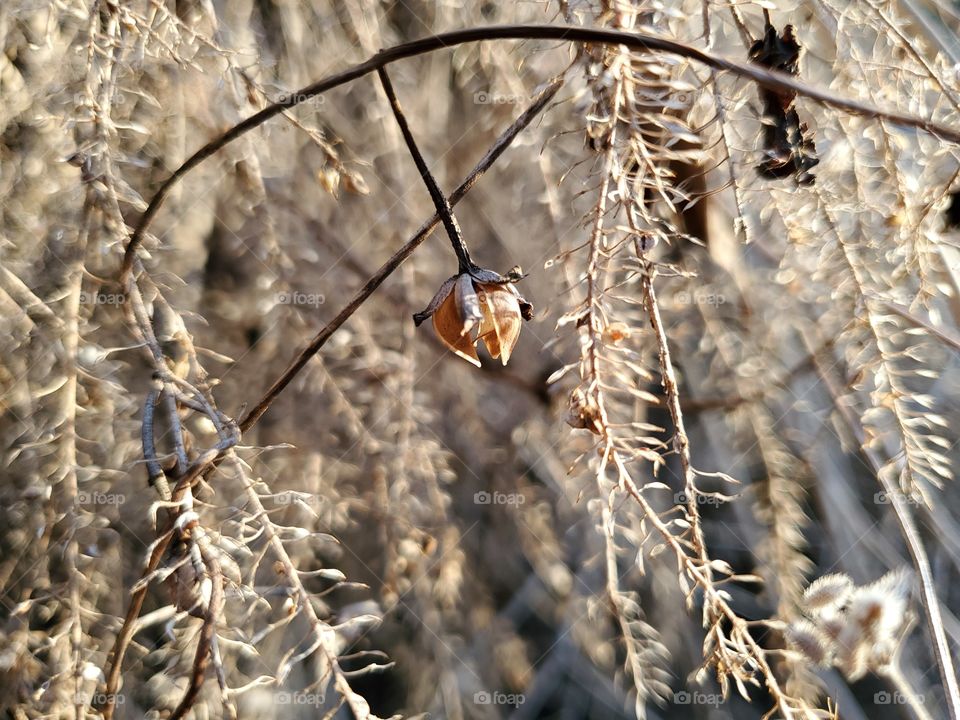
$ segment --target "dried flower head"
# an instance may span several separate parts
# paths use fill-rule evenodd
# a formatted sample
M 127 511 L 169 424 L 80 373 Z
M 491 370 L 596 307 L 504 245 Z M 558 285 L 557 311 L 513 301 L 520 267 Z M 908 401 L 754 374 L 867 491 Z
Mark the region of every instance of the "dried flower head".
M 456 354 L 479 367 L 480 363 L 476 348 L 477 343 L 482 340 L 491 356 L 507 365 L 520 333 L 521 321 L 532 319 L 534 307 L 518 293 L 513 284 L 523 277 L 519 268 L 514 268 L 506 277 L 489 270 L 472 268 L 446 280 L 426 309 L 413 317 L 418 326 L 426 319 L 432 316 L 434 328 L 439 338 Z
M 846 637 L 857 638 L 859 643 L 865 645 L 866 664 L 872 669 L 882 668 L 890 663 L 901 640 L 912 621 L 909 605 L 912 582 L 911 574 L 900 569 L 889 573 L 872 584 L 858 588 L 852 596 L 847 614 L 849 621 Z
M 606 326 L 603 331 L 603 339 L 605 343 L 612 345 L 617 345 L 630 337 L 631 333 L 629 326 L 622 322 L 613 322 Z
M 812 583 L 804 594 L 803 606 L 813 622 L 803 620 L 792 623 L 786 634 L 792 645 L 818 665 L 826 662 L 840 669 L 849 680 L 856 680 L 871 671 L 880 672 L 892 662 L 898 647 L 913 620 L 909 607 L 912 579 L 908 572 L 896 569 L 870 585 L 856 587 L 848 576 L 841 574 L 827 575 Z
M 601 434 L 601 416 L 599 407 L 594 398 L 588 398 L 581 388 L 577 387 L 572 391 L 569 401 L 568 413 L 566 419 L 567 424 L 574 428 L 581 429 L 586 429 L 595 434 Z

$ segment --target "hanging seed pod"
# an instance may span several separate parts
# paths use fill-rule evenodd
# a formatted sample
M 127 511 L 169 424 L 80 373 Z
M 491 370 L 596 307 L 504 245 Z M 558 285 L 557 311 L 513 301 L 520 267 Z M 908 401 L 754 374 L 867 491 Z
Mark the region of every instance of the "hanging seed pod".
M 500 359 L 503 365 L 507 364 L 519 337 L 522 321 L 532 319 L 533 306 L 520 296 L 513 283 L 522 276 L 518 267 L 505 277 L 492 271 L 475 268 L 452 277 L 445 281 L 426 309 L 413 317 L 418 326 L 426 319 L 432 317 L 435 331 L 444 344 L 459 356 L 479 367 L 480 363 L 476 348 L 478 342 L 483 341 L 492 358 Z

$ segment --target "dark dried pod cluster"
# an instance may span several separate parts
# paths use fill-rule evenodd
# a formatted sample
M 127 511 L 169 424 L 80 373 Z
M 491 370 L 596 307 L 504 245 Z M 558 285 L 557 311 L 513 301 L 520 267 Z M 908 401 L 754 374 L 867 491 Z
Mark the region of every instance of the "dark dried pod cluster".
M 794 177 L 798 184 L 812 184 L 815 178 L 809 171 L 819 163 L 812 138 L 808 136 L 807 126 L 801 122 L 795 108 L 796 92 L 760 88 L 760 96 L 763 103 L 765 120 L 763 134 L 765 157 L 756 168 L 761 176 L 774 179 Z M 768 24 L 763 38 L 755 42 L 749 52 L 749 60 L 760 65 L 792 75 L 797 75 L 801 47 L 795 36 L 793 26 L 787 25 L 779 36 L 774 26 Z

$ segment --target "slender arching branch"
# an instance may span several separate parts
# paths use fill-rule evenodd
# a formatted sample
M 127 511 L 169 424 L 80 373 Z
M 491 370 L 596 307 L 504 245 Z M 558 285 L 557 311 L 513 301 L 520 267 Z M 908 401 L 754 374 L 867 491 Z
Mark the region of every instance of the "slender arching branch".
M 853 114 L 884 119 L 894 124 L 923 130 L 960 145 L 960 130 L 906 113 L 885 110 L 801 83 L 792 76 L 756 65 L 726 58 L 682 43 L 653 35 L 583 27 L 533 24 L 477 27 L 443 33 L 384 49 L 362 63 L 291 93 L 239 123 L 198 150 L 170 175 L 154 195 L 126 246 L 121 272 L 121 281 L 133 271 L 136 250 L 170 190 L 189 172 L 224 146 L 278 114 L 326 91 L 354 80 L 396 61 L 461 44 L 480 41 L 536 39 L 621 45 L 634 50 L 667 52 L 682 56 L 717 70 L 725 70 L 771 89 L 791 92 Z
M 245 432 L 254 426 L 282 391 L 334 333 L 365 301 L 416 249 L 440 222 L 439 214 L 435 214 L 369 278 L 348 303 L 298 354 L 288 367 L 238 423 L 237 430 Z M 562 77 L 552 81 L 533 102 L 498 138 L 465 179 L 450 195 L 449 204 L 456 205 L 505 151 L 513 141 L 542 111 L 562 86 Z M 132 594 L 125 617 L 110 656 L 106 688 L 107 701 L 103 709 L 104 717 L 112 718 L 125 653 L 135 632 L 135 622 L 142 608 L 148 587 L 147 582 L 143 582 Z M 195 459 L 179 478 L 171 496 L 165 484 L 159 486 L 166 499 L 179 501 L 185 491 L 200 478 L 218 465 L 227 449 L 235 443 L 234 437 L 226 436 L 218 449 L 209 451 Z M 154 546 L 141 578 L 146 579 L 158 567 L 172 538 L 172 532 L 168 530 Z M 144 445 L 146 460 L 155 468 L 157 463 L 151 435 Z M 151 424 L 157 396 L 151 393 L 145 406 L 145 423 Z M 132 274 L 126 278 L 136 288 Z

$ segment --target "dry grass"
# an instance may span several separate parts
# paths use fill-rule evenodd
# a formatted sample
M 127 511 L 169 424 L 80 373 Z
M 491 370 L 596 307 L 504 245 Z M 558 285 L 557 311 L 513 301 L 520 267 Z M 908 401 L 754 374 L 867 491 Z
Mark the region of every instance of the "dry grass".
M 0 701 L 5 718 L 347 717 L 684 718 L 956 718 L 960 701 L 949 646 L 958 642 L 959 501 L 952 481 L 960 403 L 960 253 L 946 211 L 958 182 L 958 15 L 935 1 L 752 3 L 429 3 L 16 0 L 0 4 Z M 667 37 L 678 51 L 539 39 L 470 42 L 394 61 L 388 69 L 414 139 L 454 209 L 473 262 L 503 273 L 536 308 L 506 366 L 483 355 L 476 369 L 411 319 L 458 268 L 434 206 L 374 73 L 308 97 L 301 89 L 403 42 L 476 26 L 548 23 Z M 270 119 L 183 167 L 192 154 L 283 96 Z

